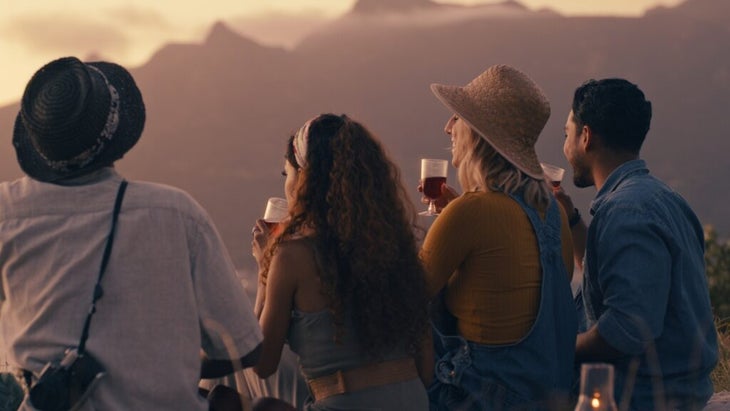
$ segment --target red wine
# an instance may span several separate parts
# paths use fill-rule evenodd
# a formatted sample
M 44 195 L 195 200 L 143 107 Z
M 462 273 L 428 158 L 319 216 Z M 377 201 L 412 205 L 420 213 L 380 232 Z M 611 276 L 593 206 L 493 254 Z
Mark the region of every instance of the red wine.
M 281 232 L 282 232 L 284 228 L 281 222 L 266 222 L 265 220 L 265 223 L 269 229 L 270 235 L 272 237 L 277 235 Z
M 552 181 L 551 184 L 555 187 L 559 187 L 561 183 L 560 181 Z
M 423 184 L 423 192 L 426 197 L 431 199 L 435 199 L 441 197 L 441 187 L 446 181 L 446 177 L 429 177 L 424 179 Z

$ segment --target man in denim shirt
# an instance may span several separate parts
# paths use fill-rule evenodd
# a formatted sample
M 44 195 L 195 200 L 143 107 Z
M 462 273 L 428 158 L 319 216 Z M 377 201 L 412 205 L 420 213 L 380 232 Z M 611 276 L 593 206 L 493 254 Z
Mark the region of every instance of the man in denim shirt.
M 583 294 L 588 331 L 579 333 L 576 344 L 576 360 L 580 362 L 606 362 L 614 364 L 616 372 L 615 393 L 617 402 L 629 401 L 632 410 L 678 409 L 685 410 L 701 409 L 714 391 L 709 375 L 717 362 L 717 344 L 704 265 L 704 237 L 700 222 L 684 199 L 665 184 L 649 174 L 645 162 L 639 158 L 640 149 L 650 125 L 651 104 L 637 86 L 623 79 L 607 79 L 599 81 L 590 80 L 576 90 L 565 128 L 564 152 L 574 171 L 574 182 L 577 187 L 596 186 L 598 193 L 591 206 L 592 221 L 587 229 L 569 198 L 558 188 L 555 193 L 567 210 L 573 210 L 571 219 L 576 251 L 585 251 Z

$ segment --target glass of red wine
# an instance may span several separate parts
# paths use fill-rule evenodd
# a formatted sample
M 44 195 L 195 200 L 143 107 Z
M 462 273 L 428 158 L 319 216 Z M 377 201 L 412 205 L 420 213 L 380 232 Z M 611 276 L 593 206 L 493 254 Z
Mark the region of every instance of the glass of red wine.
M 439 214 L 436 208 L 435 200 L 442 196 L 441 187 L 447 180 L 448 161 L 440 159 L 421 159 L 421 182 L 424 196 L 429 200 L 428 210 L 419 213 L 419 215 L 434 216 Z
M 273 234 L 278 231 L 280 223 L 288 217 L 288 203 L 286 199 L 277 197 L 272 197 L 268 199 L 263 219 Z
M 551 164 L 545 163 L 540 163 L 543 170 L 544 174 L 553 187 L 559 187 L 563 178 L 565 171 L 563 168 Z

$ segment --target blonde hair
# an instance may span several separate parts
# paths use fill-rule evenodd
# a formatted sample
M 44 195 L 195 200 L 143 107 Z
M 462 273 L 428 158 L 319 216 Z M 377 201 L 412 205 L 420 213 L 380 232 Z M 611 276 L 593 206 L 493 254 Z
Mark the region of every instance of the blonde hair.
M 464 148 L 464 155 L 458 167 L 458 179 L 463 191 L 472 191 L 481 190 L 514 194 L 522 190 L 525 203 L 536 210 L 545 211 L 549 203 L 551 193 L 546 180 L 533 178 L 527 175 L 517 168 L 500 154 L 484 139 L 476 133 L 473 129 L 469 128 L 469 132 L 465 137 L 466 141 L 460 142 Z

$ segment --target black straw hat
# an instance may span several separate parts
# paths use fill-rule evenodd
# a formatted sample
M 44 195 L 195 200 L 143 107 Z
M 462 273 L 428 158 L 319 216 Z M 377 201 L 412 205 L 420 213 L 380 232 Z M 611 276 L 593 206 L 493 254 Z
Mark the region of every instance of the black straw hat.
M 50 182 L 83 174 L 108 165 L 119 159 L 136 144 L 143 130 L 145 121 L 145 108 L 141 94 L 129 72 L 117 64 L 105 62 L 84 63 L 74 57 L 65 57 L 49 63 L 36 72 L 27 85 L 22 98 L 20 111 L 15 122 L 13 141 L 20 167 L 28 176 L 41 181 Z

